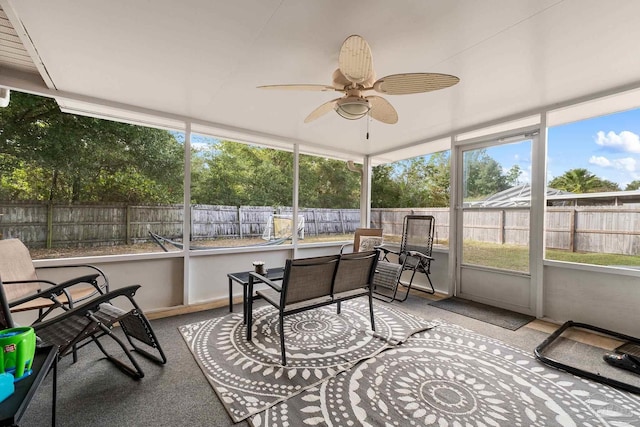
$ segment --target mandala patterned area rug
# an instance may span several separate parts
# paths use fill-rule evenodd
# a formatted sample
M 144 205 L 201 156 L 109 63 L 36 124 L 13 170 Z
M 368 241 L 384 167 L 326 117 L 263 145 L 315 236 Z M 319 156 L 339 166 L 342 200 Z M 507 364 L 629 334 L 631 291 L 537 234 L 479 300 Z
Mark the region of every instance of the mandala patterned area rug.
M 536 361 L 531 354 L 457 326 L 442 324 L 413 336 L 400 346 L 385 351 L 249 419 L 252 426 L 399 426 L 640 426 L 640 397 L 550 368 Z
M 374 305 L 376 332 L 371 331 L 368 300 L 356 299 L 342 303 L 342 314 L 336 314 L 336 306 L 330 306 L 285 317 L 284 323 L 287 357 L 287 367 L 281 366 L 277 311 L 271 305 L 254 310 L 251 342 L 246 341 L 246 327 L 241 313 L 234 313 L 218 318 L 183 326 L 179 329 L 194 357 L 234 422 L 243 420 L 330 378 L 364 360 L 372 357 L 387 349 L 399 345 L 415 333 L 431 328 L 433 324 L 424 319 L 409 315 L 380 304 Z

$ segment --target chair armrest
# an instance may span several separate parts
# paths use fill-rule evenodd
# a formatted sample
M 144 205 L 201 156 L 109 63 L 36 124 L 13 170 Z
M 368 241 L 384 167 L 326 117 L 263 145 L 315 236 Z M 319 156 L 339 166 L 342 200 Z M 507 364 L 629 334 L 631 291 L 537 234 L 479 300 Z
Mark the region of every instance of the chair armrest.
M 6 285 L 19 284 L 28 284 L 32 283 L 45 284 L 52 286 L 48 290 L 59 285 L 54 282 L 48 280 L 40 279 L 35 279 L 33 280 L 26 280 L 6 281 L 2 282 L 2 286 Z M 35 299 L 41 298 L 44 296 L 38 291 L 30 294 L 26 296 L 12 301 L 8 303 L 9 309 Z
M 141 311 L 133 298 L 140 285 L 132 285 L 111 291 L 109 293 L 101 295 L 83 304 L 58 315 L 45 321 L 32 325 L 35 331 L 45 328 L 51 325 L 73 316 L 85 316 L 98 309 L 101 304 L 108 303 L 112 300 L 118 297 L 123 296 L 127 297 L 137 311 Z
M 430 260 L 436 260 L 432 257 L 417 251 L 408 251 L 407 254 L 411 256 L 425 259 Z
M 89 264 L 76 264 L 72 265 L 52 266 L 42 266 L 36 267 L 36 270 L 49 269 L 54 269 L 77 268 L 85 268 L 90 269 L 95 271 L 95 278 L 101 277 L 104 282 L 104 287 L 107 293 L 109 290 L 109 282 L 107 277 L 105 273 L 99 268 Z M 86 277 L 86 275 L 80 277 Z
M 400 252 L 399 251 L 395 251 L 384 247 L 384 245 L 379 245 L 381 246 L 375 246 L 375 249 L 382 252 L 382 260 L 385 261 L 390 262 L 388 255 L 391 253 L 399 257 L 400 256 Z
M 264 276 L 254 272 L 249 273 L 254 279 L 258 279 L 260 281 L 257 283 L 264 283 L 266 284 L 278 292 L 282 292 L 282 287 Z
M 88 275 L 82 276 L 70 279 L 59 284 L 60 287 L 64 288 L 78 284 L 83 283 L 89 284 L 95 288 L 96 288 L 96 291 L 102 294 L 104 293 L 101 288 L 98 284 L 96 280 L 99 276 L 99 274 L 92 274 Z M 51 289 L 45 289 L 40 292 L 46 292 Z
M 375 246 L 375 249 L 378 249 L 383 252 L 385 256 L 391 253 L 399 256 L 400 254 L 400 252 L 398 251 L 392 250 L 388 248 L 384 247 L 384 245 L 380 246 Z
M 55 301 L 55 297 L 59 296 L 64 293 L 66 294 L 69 301 L 71 301 L 67 292 L 66 289 L 72 286 L 82 283 L 90 284 L 96 288 L 98 293 L 102 293 L 95 280 L 98 276 L 97 273 L 85 276 L 75 278 L 59 284 L 51 281 L 38 279 L 39 280 L 21 281 L 12 281 L 2 283 L 4 284 L 37 283 L 45 283 L 51 285 L 51 287 L 43 289 L 39 292 L 13 301 L 9 304 L 10 308 L 38 298 L 44 298 L 51 299 Z
M 42 283 L 54 286 L 58 285 L 59 284 L 52 281 L 51 281 L 43 279 L 36 279 L 32 280 L 26 280 L 6 281 L 2 281 L 3 286 L 4 285 L 13 284 L 18 284 L 37 283 Z
M 340 249 L 339 253 L 342 254 L 343 254 L 344 250 L 348 247 L 350 246 L 354 246 L 354 243 L 346 243 L 348 244 L 343 244 Z

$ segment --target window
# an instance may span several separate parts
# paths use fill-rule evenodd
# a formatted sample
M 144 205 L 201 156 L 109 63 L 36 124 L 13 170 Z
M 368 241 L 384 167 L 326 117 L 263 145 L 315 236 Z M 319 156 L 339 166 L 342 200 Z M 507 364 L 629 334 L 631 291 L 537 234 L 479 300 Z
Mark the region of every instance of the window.
M 360 227 L 360 191 L 362 166 L 354 163 L 350 168 L 346 161 L 325 158 L 311 155 L 301 154 L 300 159 L 299 213 L 305 220 L 305 232 L 304 239 L 299 243 L 310 243 L 328 241 L 353 241 L 353 236 L 356 228 Z
M 192 249 L 289 243 L 292 235 L 293 165 L 293 153 L 200 135 L 192 135 L 191 172 L 191 245 Z
M 0 215 L 0 228 L 3 238 L 19 238 L 30 248 L 33 258 L 54 258 L 159 251 L 158 245 L 150 242 L 148 231 L 152 230 L 181 238 L 184 165 L 182 144 L 176 139 L 177 133 L 63 113 L 53 99 L 13 92 L 9 106 L 0 110 Z
M 640 266 L 640 191 L 640 108 L 548 128 L 546 235 L 546 259 L 588 264 L 615 266 Z
M 435 233 L 434 246 L 448 247 L 449 243 L 450 171 L 450 149 L 427 155 L 414 157 L 409 159 L 380 165 L 373 168 L 372 185 L 372 210 L 371 215 L 372 227 L 383 228 L 386 242 L 395 242 L 400 243 L 404 216 L 411 214 L 420 214 L 431 215 L 435 217 Z

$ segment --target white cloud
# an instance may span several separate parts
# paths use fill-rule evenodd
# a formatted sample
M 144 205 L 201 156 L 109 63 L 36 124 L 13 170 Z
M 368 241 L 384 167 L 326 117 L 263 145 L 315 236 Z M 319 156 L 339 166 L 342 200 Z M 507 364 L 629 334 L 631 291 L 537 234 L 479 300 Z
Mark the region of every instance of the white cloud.
M 619 170 L 624 170 L 630 172 L 636 171 L 636 167 L 637 163 L 636 159 L 629 157 L 618 159 L 610 160 L 603 156 L 591 156 L 588 162 L 591 164 L 605 168 L 613 168 Z
M 628 158 L 624 158 L 615 160 L 616 167 L 630 172 L 634 172 L 636 170 L 636 166 L 637 162 L 634 158 L 626 157 Z
M 596 166 L 605 167 L 611 167 L 612 165 L 611 161 L 609 161 L 606 157 L 600 156 L 592 156 L 589 160 L 589 164 L 598 165 Z
M 623 131 L 618 134 L 612 131 L 607 132 L 599 131 L 596 138 L 596 144 L 602 147 L 611 149 L 616 151 L 620 151 L 632 153 L 640 153 L 640 136 L 630 131 Z

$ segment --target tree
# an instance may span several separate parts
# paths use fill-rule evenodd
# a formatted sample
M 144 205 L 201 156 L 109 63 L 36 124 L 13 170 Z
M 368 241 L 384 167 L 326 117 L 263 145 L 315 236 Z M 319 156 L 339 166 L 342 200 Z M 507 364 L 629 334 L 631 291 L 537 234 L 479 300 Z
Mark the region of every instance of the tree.
M 192 187 L 192 202 L 195 203 L 237 206 L 249 204 L 254 193 L 248 185 L 253 178 L 253 167 L 256 163 L 258 154 L 253 152 L 249 146 L 228 141 L 215 141 L 210 148 L 201 152 L 204 169 L 198 172 L 202 174 L 201 181 Z
M 478 200 L 507 189 L 517 184 L 521 171 L 518 165 L 514 165 L 509 171 L 503 173 L 502 166 L 494 159 L 486 153 L 485 149 L 466 152 L 463 161 L 464 178 L 463 176 L 465 192 L 464 195 L 464 200 Z
M 394 175 L 394 164 L 383 164 L 373 167 L 372 171 L 371 198 L 371 204 L 373 208 L 401 207 L 400 202 L 402 192 L 399 184 Z
M 196 154 L 197 161 L 192 176 L 192 202 L 197 203 L 210 204 L 268 206 L 292 206 L 293 190 L 293 153 L 247 145 L 230 141 L 216 141 L 207 149 Z M 300 155 L 300 171 L 299 204 L 302 207 L 333 208 L 359 208 L 360 175 L 348 170 L 346 162 L 307 155 Z
M 600 178 L 586 169 L 582 168 L 577 168 L 566 171 L 563 175 L 557 177 L 550 181 L 548 186 L 558 190 L 562 190 L 578 194 L 585 193 L 616 191 L 620 191 L 619 186 L 615 183 Z
M 625 187 L 625 191 L 632 191 L 640 189 L 640 180 L 635 180 L 631 182 Z
M 429 195 L 429 206 L 436 207 L 450 207 L 450 151 L 445 151 L 432 154 L 427 161 L 426 169 L 428 178 L 427 184 Z
M 9 195 L 14 199 L 34 199 L 61 202 L 90 202 L 94 201 L 139 203 L 144 202 L 182 202 L 183 160 L 182 147 L 169 132 L 165 131 L 70 114 L 62 113 L 54 100 L 21 93 L 13 93 L 9 107 L 0 110 L 0 150 L 3 154 L 1 169 L 4 176 L 18 176 L 22 178 L 18 186 L 22 190 L 16 193 L 16 183 L 10 184 L 2 180 L 0 194 Z
M 450 174 L 449 151 L 443 151 L 426 156 L 422 156 L 389 164 L 373 167 L 372 188 L 372 207 L 449 207 L 450 185 Z
M 316 207 L 320 208 L 347 209 L 360 208 L 360 186 L 361 174 L 348 170 L 346 162 L 337 160 L 308 155 L 300 155 L 300 186 L 299 203 L 301 207 Z

